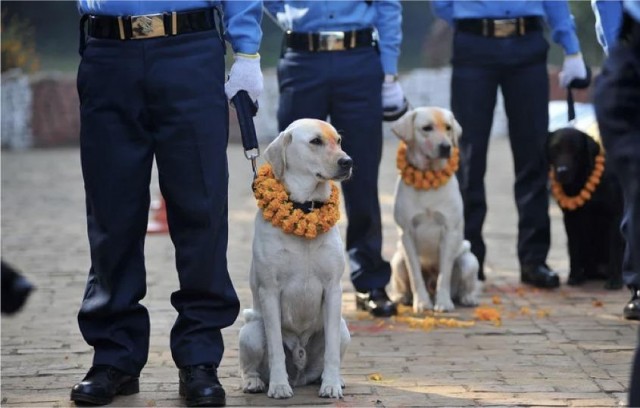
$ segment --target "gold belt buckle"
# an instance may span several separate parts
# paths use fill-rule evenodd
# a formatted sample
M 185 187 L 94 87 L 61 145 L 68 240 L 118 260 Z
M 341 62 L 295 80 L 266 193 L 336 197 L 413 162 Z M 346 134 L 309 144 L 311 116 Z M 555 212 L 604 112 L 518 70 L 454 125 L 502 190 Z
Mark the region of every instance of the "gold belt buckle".
M 132 39 L 142 39 L 166 36 L 163 18 L 163 14 L 151 14 L 147 15 L 131 16 L 132 34 Z
M 502 38 L 507 37 L 513 36 L 516 32 L 517 24 L 517 19 L 503 19 L 501 20 L 494 20 L 493 22 L 494 28 L 493 33 L 494 37 Z
M 319 32 L 319 42 L 318 51 L 338 51 L 345 50 L 344 37 L 345 37 L 344 32 L 332 31 L 328 31 L 324 32 Z

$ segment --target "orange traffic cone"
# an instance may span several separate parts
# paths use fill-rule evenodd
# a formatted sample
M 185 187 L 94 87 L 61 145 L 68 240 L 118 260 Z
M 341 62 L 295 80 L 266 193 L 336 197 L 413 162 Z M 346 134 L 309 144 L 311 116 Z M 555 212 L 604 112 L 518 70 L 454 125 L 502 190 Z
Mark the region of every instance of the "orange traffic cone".
M 166 206 L 165 200 L 162 196 L 159 200 L 153 201 L 151 204 L 151 210 L 152 216 L 148 223 L 147 229 L 147 233 L 151 234 L 155 234 L 166 233 L 169 231 L 167 219 Z

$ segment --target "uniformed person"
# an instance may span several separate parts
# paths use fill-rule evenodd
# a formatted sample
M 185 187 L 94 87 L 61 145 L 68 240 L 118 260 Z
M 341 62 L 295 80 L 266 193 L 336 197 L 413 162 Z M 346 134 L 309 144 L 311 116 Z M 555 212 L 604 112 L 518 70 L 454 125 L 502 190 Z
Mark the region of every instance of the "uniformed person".
M 171 303 L 179 314 L 172 330 L 170 343 L 173 359 L 179 370 L 179 390 L 189 406 L 220 406 L 225 404 L 225 393 L 218 380 L 216 371 L 224 350 L 221 329 L 234 323 L 239 310 L 239 302 L 228 273 L 226 256 L 228 231 L 227 208 L 228 173 L 226 152 L 228 137 L 228 100 L 240 89 L 246 90 L 255 101 L 263 87 L 258 50 L 261 38 L 260 24 L 262 12 L 261 1 L 112 1 L 81 0 L 78 5 L 82 14 L 81 60 L 78 73 L 78 87 L 81 109 L 81 158 L 86 196 L 88 231 L 91 254 L 91 268 L 78 320 L 83 337 L 94 349 L 93 364 L 83 381 L 73 387 L 70 398 L 77 403 L 108 404 L 118 394 L 138 393 L 138 377 L 148 358 L 150 322 L 147 310 L 140 302 L 146 293 L 144 243 L 149 207 L 149 187 L 153 158 L 157 162 L 160 187 L 166 201 L 171 238 L 174 244 L 180 288 L 171 295 Z M 225 41 L 216 16 L 224 13 L 227 37 L 236 57 L 225 85 Z
M 484 180 L 489 139 L 498 87 L 503 95 L 516 176 L 515 197 L 519 216 L 517 253 L 520 264 L 521 282 L 547 288 L 559 287 L 559 276 L 545 264 L 550 244 L 550 222 L 548 212 L 548 168 L 544 146 L 547 137 L 549 90 L 547 67 L 547 53 L 549 46 L 543 35 L 543 26 L 545 21 L 550 25 L 552 38 L 563 47 L 565 54 L 563 69 L 559 77 L 561 86 L 566 87 L 573 79 L 586 77 L 586 70 L 567 1 L 451 1 L 435 0 L 433 4 L 436 14 L 450 23 L 455 29 L 452 60 L 451 109 L 464 130 L 461 140 L 461 166 L 458 174 L 465 208 L 465 236 L 471 243 L 473 252 L 480 262 L 479 279 L 484 280 L 485 244 L 481 233 L 487 209 Z
M 384 290 L 390 278 L 390 265 L 382 256 L 382 228 L 377 183 L 382 150 L 382 130 L 383 108 L 390 119 L 397 117 L 406 110 L 406 100 L 397 79 L 397 64 L 401 39 L 401 6 L 399 1 L 265 1 L 266 10 L 274 16 L 285 31 L 283 51 L 278 67 L 278 77 L 280 94 L 278 114 L 279 129 L 283 130 L 296 119 L 307 117 L 325 120 L 329 117 L 332 124 L 342 135 L 343 148 L 354 160 L 353 177 L 342 184 L 348 221 L 346 243 L 350 264 L 352 282 L 356 290 L 357 306 L 377 316 L 390 316 L 397 311 Z
M 608 54 L 601 73 L 596 82 L 594 101 L 600 132 L 606 151 L 606 163 L 619 178 L 623 189 L 625 202 L 625 218 L 623 231 L 627 244 L 625 256 L 624 279 L 634 294 L 624 310 L 625 317 L 629 319 L 640 319 L 640 132 L 640 1 L 625 0 L 621 2 L 595 2 L 595 8 L 600 26 L 599 32 L 604 33 L 600 38 Z M 640 342 L 636 349 L 629 387 L 628 406 L 640 406 Z

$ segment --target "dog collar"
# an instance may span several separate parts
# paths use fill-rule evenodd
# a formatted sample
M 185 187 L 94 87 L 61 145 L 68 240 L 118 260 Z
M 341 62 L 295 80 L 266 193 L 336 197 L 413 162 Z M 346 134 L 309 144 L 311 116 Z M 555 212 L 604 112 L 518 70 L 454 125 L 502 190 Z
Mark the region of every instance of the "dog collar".
M 290 200 L 289 195 L 282 183 L 276 179 L 269 164 L 264 164 L 259 170 L 253 184 L 255 197 L 259 208 L 262 210 L 263 218 L 274 226 L 282 229 L 285 233 L 292 234 L 311 239 L 315 238 L 318 234 L 325 233 L 335 225 L 340 217 L 339 206 L 339 191 L 335 183 L 330 182 L 331 188 L 330 196 L 328 202 L 310 201 L 302 203 L 297 203 Z
M 426 190 L 437 189 L 446 184 L 454 173 L 458 170 L 459 164 L 459 150 L 456 146 L 452 150 L 452 154 L 444 168 L 440 170 L 429 170 L 423 171 L 409 164 L 406 158 L 407 152 L 407 146 L 405 142 L 401 141 L 398 147 L 396 165 L 405 184 L 412 186 L 416 189 Z
M 306 215 L 315 209 L 318 209 L 322 207 L 325 203 L 326 202 L 316 201 L 308 201 L 300 203 L 300 202 L 291 201 L 292 204 L 294 209 L 298 209 L 302 210 Z

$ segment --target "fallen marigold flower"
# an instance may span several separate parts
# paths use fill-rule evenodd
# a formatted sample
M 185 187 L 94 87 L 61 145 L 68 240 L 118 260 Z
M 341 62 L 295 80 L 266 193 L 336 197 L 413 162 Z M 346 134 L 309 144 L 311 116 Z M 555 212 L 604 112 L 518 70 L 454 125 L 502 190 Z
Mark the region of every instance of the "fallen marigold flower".
M 373 381 L 377 382 L 382 381 L 383 378 L 382 377 L 380 373 L 373 373 L 368 376 L 368 379 L 371 381 Z
M 474 311 L 474 315 L 476 319 L 483 321 L 491 321 L 495 322 L 501 320 L 501 315 L 500 311 L 495 308 L 484 306 L 479 306 Z
M 492 303 L 496 305 L 502 304 L 502 301 L 500 297 L 501 296 L 495 295 L 492 298 Z
M 603 302 L 600 300 L 597 299 L 592 302 L 593 307 L 603 307 Z

